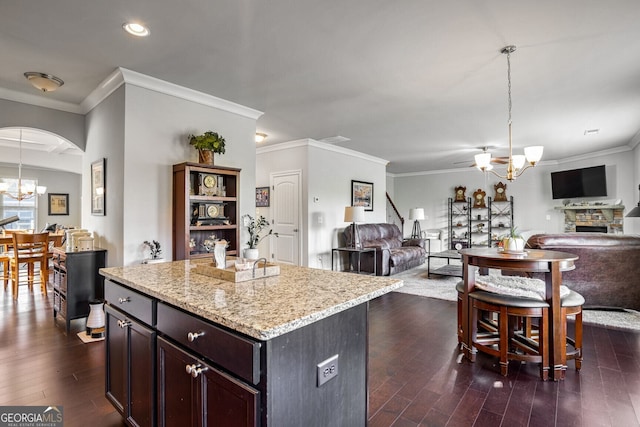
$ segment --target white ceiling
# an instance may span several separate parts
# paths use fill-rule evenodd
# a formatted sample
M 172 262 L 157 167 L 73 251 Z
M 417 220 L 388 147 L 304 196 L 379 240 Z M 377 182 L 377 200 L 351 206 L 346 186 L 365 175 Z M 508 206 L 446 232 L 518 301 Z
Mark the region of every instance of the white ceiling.
M 256 130 L 268 134 L 267 144 L 306 138 L 320 139 L 342 135 L 350 140 L 339 145 L 389 160 L 389 172 L 398 173 L 461 167 L 456 162 L 469 159 L 483 146 L 493 146 L 495 155 L 504 155 L 507 142 L 507 104 L 506 57 L 499 52 L 504 45 L 515 44 L 518 49 L 512 56 L 514 146 L 519 150 L 526 145 L 545 145 L 545 160 L 562 159 L 608 149 L 628 149 L 638 143 L 640 124 L 640 3 L 636 0 L 547 0 L 535 1 L 507 0 L 395 1 L 367 0 L 226 0 L 160 0 L 112 1 L 58 0 L 52 3 L 0 0 L 0 96 L 9 97 L 22 92 L 76 106 L 103 80 L 119 66 L 264 111 Z M 66 82 L 58 91 L 41 95 L 22 77 L 25 70 L 52 73 Z M 120 25 L 133 18 L 147 24 L 152 32 L 147 39 L 135 39 L 124 32 Z M 584 136 L 585 129 L 601 129 L 598 135 Z

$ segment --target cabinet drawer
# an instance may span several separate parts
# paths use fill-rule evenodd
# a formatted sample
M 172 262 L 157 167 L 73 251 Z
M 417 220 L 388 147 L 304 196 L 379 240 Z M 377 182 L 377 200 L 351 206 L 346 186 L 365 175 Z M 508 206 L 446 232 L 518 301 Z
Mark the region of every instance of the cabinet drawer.
M 157 308 L 158 314 L 157 330 L 179 343 L 245 380 L 257 385 L 260 380 L 260 343 L 226 331 L 212 324 L 163 303 L 159 303 Z
M 134 317 L 151 326 L 155 326 L 156 321 L 155 300 L 130 289 L 108 280 L 105 280 L 105 299 L 111 306 L 120 310 Z

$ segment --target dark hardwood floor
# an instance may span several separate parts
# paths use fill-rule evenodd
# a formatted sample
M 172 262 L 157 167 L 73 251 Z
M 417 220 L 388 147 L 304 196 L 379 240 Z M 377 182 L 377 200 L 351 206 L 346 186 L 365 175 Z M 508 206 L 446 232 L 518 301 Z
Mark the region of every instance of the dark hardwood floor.
M 510 363 L 508 377 L 501 377 L 496 359 L 479 353 L 476 363 L 458 360 L 455 303 L 391 292 L 370 304 L 369 426 L 492 426 L 639 426 L 640 402 L 640 334 L 584 325 L 584 359 L 581 371 L 577 373 L 571 360 L 564 382 L 541 382 L 536 364 Z
M 456 329 L 456 308 L 455 303 L 392 292 L 370 303 L 369 408 L 369 426 L 572 426 L 636 426 L 640 410 L 640 334 L 588 326 L 584 327 L 584 359 L 582 372 L 576 374 L 571 361 L 565 380 L 557 383 L 540 381 L 536 365 L 511 363 L 506 379 L 500 375 L 496 360 L 480 354 L 475 364 L 458 360 Z M 14 302 L 10 291 L 0 292 L 0 405 L 60 405 L 64 406 L 65 426 L 121 426 L 122 419 L 104 397 L 104 342 L 83 344 L 75 334 L 84 328 L 84 320 L 72 321 L 73 331 L 65 336 L 63 323 L 56 324 L 52 317 L 51 294 L 45 299 L 37 289 L 32 293 L 22 286 L 19 300 Z

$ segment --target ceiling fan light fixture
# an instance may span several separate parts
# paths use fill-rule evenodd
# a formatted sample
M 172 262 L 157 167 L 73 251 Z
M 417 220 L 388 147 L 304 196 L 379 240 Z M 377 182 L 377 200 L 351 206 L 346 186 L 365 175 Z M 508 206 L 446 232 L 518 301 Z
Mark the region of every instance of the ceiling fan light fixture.
M 149 28 L 137 22 L 130 22 L 122 24 L 122 27 L 126 32 L 134 36 L 139 37 L 146 37 L 150 35 L 150 31 Z
M 481 153 L 474 156 L 475 162 L 478 168 L 478 169 L 483 170 L 483 168 L 487 169 L 490 165 L 491 159 L 491 153 L 485 152 Z
M 53 75 L 45 73 L 37 72 L 25 72 L 24 75 L 27 80 L 35 87 L 43 92 L 51 92 L 56 90 L 65 83 L 63 80 Z

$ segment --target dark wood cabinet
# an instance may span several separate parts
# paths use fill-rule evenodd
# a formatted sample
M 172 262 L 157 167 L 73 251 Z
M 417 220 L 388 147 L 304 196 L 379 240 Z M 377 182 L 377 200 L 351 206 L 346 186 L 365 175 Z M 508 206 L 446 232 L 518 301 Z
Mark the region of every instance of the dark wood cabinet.
M 239 245 L 239 211 L 240 169 L 194 163 L 181 163 L 173 166 L 173 259 L 177 260 L 210 257 L 212 256 L 206 249 L 203 244 L 207 239 L 223 239 L 229 242 L 227 250 L 227 255 L 238 255 Z
M 213 426 L 238 427 L 257 426 L 259 418 L 259 392 L 254 389 L 208 364 L 195 355 L 172 344 L 163 338 L 158 338 L 158 398 L 159 418 L 158 426 Z
M 105 267 L 106 257 L 106 250 L 98 249 L 87 251 L 67 252 L 62 248 L 55 247 L 52 252 L 53 266 L 53 291 L 54 309 L 53 314 L 54 318 L 61 317 L 65 320 L 66 332 L 69 332 L 71 320 L 88 316 L 90 310 L 89 301 L 96 299 L 102 299 L 104 295 L 104 279 L 99 273 L 99 269 Z
M 130 296 L 113 297 L 119 294 L 118 289 L 126 289 L 110 283 L 111 287 L 107 286 L 107 297 L 110 304 L 105 307 L 107 328 L 106 337 L 106 394 L 107 398 L 123 416 L 127 424 L 133 426 L 155 426 L 155 392 L 156 333 L 156 331 L 133 316 L 141 314 L 134 310 L 130 312 L 114 309 L 113 305 L 127 304 L 132 301 Z M 149 314 L 155 308 L 151 304 Z
M 309 425 L 330 426 L 337 425 L 366 426 L 367 390 L 366 349 L 367 303 L 360 304 L 266 340 L 259 340 L 145 293 L 107 279 L 105 283 L 105 295 L 107 302 L 107 356 L 106 387 L 107 397 L 122 414 L 129 425 L 147 425 L 148 419 L 160 426 L 305 426 Z M 323 382 L 327 367 L 334 369 L 335 375 Z

